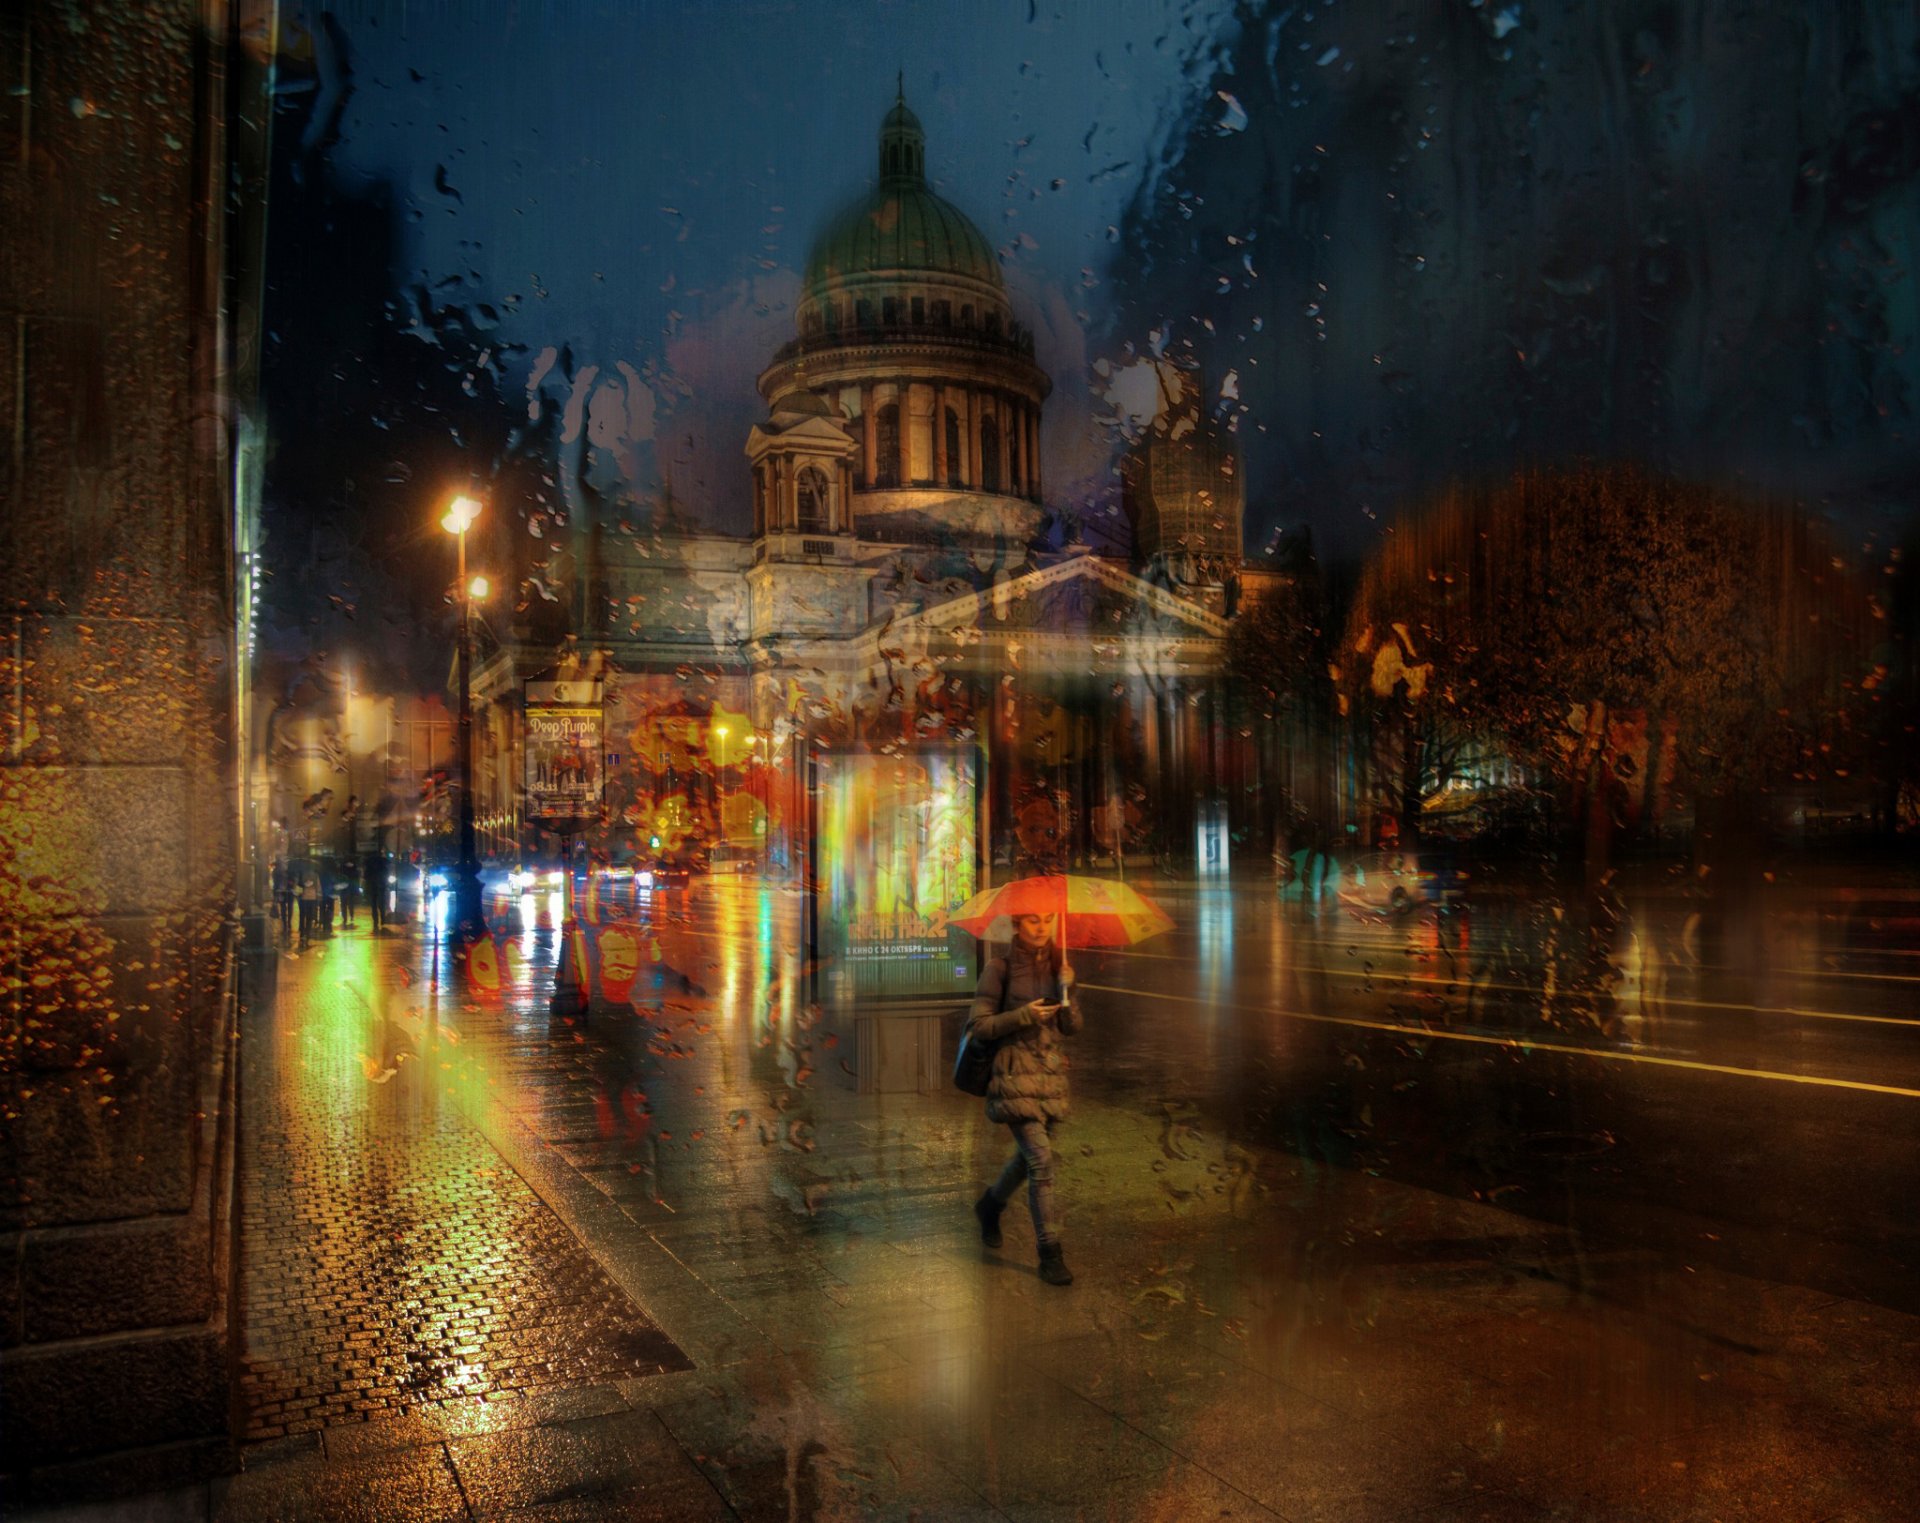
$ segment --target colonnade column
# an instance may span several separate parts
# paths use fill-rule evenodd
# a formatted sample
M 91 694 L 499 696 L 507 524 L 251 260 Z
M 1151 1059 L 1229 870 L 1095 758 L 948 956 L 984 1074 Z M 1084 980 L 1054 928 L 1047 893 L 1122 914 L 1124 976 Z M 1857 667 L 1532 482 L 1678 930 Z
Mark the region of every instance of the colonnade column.
M 1031 498 L 1030 482 L 1031 476 L 1030 444 L 1028 421 L 1028 404 L 1024 398 L 1015 398 L 1011 403 L 1013 424 L 1019 444 L 1020 471 L 1015 486 L 1016 495 Z
M 935 485 L 941 488 L 947 487 L 949 472 L 946 421 L 946 386 L 937 383 L 933 388 L 933 460 Z
M 980 394 L 976 388 L 969 387 L 966 391 L 967 421 L 965 451 L 967 483 L 970 488 L 978 490 L 983 483 L 980 437 L 981 412 Z
M 1025 425 L 1025 444 L 1023 452 L 1027 471 L 1027 495 L 1037 502 L 1041 496 L 1041 487 L 1039 449 L 1039 409 L 1036 403 L 1028 403 L 1023 406 Z
M 911 444 L 912 430 L 911 407 L 911 382 L 901 379 L 896 382 L 897 442 L 897 470 L 898 486 L 905 487 L 911 485 Z
M 877 433 L 873 384 L 869 381 L 860 384 L 860 402 L 862 418 L 862 461 L 863 485 L 870 490 L 876 485 L 877 471 Z
M 1183 793 L 1186 781 L 1185 739 L 1178 679 L 1168 678 L 1160 695 L 1162 756 L 1159 780 L 1161 791 L 1157 811 L 1163 823 L 1162 844 L 1169 856 L 1178 856 L 1186 822 Z
M 1013 487 L 1009 477 L 1009 460 L 1010 427 L 1007 402 L 1005 395 L 997 391 L 991 397 L 993 413 L 996 425 L 995 473 L 1001 493 L 1010 493 Z
M 1017 435 L 1017 404 L 1011 396 L 1003 394 L 999 397 L 999 408 L 1002 421 L 1002 439 L 1005 467 L 1003 471 L 1003 492 L 1016 497 L 1020 494 L 1019 472 L 1014 468 L 1018 458 Z

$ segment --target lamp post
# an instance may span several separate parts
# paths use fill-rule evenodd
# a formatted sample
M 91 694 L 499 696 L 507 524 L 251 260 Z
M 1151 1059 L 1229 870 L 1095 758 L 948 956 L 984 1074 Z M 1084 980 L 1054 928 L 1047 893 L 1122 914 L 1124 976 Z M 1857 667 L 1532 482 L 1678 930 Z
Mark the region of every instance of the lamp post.
M 468 528 L 476 521 L 483 507 L 479 500 L 462 494 L 454 498 L 440 524 L 457 538 L 457 585 L 460 601 L 460 623 L 458 657 L 459 706 L 458 731 L 460 786 L 458 801 L 458 833 L 459 861 L 454 876 L 449 924 L 463 940 L 487 935 L 474 841 L 471 675 L 471 606 L 475 596 L 485 597 L 488 588 L 484 577 L 475 577 L 470 585 L 466 569 L 465 541 Z

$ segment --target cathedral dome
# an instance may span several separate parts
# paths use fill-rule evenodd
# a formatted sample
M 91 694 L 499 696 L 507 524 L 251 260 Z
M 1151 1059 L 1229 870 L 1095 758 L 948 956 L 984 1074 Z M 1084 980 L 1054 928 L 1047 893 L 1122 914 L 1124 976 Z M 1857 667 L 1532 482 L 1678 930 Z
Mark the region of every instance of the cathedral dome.
M 816 243 L 806 265 L 804 291 L 816 300 L 838 286 L 867 283 L 872 277 L 900 276 L 920 279 L 954 277 L 1004 291 L 998 261 L 982 233 L 964 213 L 927 187 L 924 170 L 924 133 L 917 118 L 900 97 L 884 119 L 880 134 L 879 179 L 875 187 L 834 219 Z
M 926 187 L 882 184 L 837 217 L 814 247 L 806 266 L 805 287 L 809 293 L 821 293 L 834 285 L 867 276 L 900 273 L 961 276 L 999 289 L 1004 286 L 997 261 L 982 234 L 962 212 Z
M 877 181 L 871 190 L 830 222 L 812 248 L 795 312 L 796 336 L 777 351 L 757 382 L 775 427 L 755 437 L 788 436 L 829 452 L 851 448 L 845 490 L 855 531 L 914 541 L 942 535 L 964 543 L 1027 544 L 1043 519 L 1041 411 L 1051 383 L 1034 359 L 1034 334 L 1016 319 L 996 255 L 978 226 L 926 184 L 924 131 L 900 92 L 880 125 Z M 756 455 L 757 525 L 795 522 L 790 483 Z M 820 426 L 819 407 L 838 425 L 831 433 Z

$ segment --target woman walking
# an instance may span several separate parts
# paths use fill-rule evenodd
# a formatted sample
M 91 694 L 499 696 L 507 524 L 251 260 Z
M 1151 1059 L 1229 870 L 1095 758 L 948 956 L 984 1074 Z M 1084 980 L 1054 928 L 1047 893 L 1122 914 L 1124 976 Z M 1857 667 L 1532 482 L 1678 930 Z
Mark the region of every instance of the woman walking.
M 1054 935 L 1055 916 L 1029 914 L 1014 916 L 1015 937 L 1006 955 L 990 959 L 979 980 L 967 1030 L 968 1040 L 996 1043 L 986 1104 L 988 1119 L 1009 1126 L 1017 1149 L 998 1179 L 973 1206 L 986 1247 L 1001 1246 L 1000 1216 L 1024 1179 L 1037 1242 L 1040 1276 L 1050 1284 L 1068 1286 L 1074 1278 L 1064 1262 L 1053 1201 L 1053 1130 L 1070 1112 L 1068 1065 L 1062 1038 L 1080 1032 L 1082 1019 L 1063 949 Z

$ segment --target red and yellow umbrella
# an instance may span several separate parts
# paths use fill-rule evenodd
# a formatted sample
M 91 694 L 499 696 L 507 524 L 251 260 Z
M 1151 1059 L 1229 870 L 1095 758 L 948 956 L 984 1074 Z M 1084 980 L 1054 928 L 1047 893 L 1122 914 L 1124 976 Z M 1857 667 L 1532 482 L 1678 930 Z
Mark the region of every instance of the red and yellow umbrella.
M 1069 948 L 1106 948 L 1132 945 L 1173 928 L 1171 917 L 1124 882 L 1068 875 L 1047 875 L 1020 879 L 980 892 L 946 917 L 946 924 L 982 937 L 1011 930 L 1011 917 L 1027 914 L 1054 915 L 1062 946 Z

